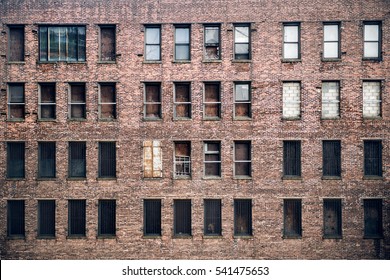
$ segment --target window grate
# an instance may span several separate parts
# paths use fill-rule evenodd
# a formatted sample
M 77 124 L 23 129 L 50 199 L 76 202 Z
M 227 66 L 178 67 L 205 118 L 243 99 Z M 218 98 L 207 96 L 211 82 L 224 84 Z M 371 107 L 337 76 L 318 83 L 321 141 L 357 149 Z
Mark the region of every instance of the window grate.
M 367 140 L 365 141 L 364 142 L 364 175 L 367 176 L 377 176 L 381 177 L 382 175 L 382 144 L 380 140 Z
M 207 235 L 221 235 L 222 233 L 221 216 L 221 200 L 219 199 L 205 199 L 204 202 L 204 234 Z
M 336 140 L 332 141 L 323 141 L 323 176 L 333 176 L 340 177 L 341 175 L 341 142 Z
M 323 202 L 323 208 L 324 230 L 323 234 L 325 238 L 341 238 L 342 234 L 342 218 L 341 199 L 324 199 Z
M 382 199 L 364 199 L 364 237 L 367 238 L 382 238 L 383 236 L 382 210 Z
M 248 236 L 252 235 L 252 200 L 250 199 L 235 199 L 234 202 L 234 235 L 239 236 Z
M 174 235 L 179 236 L 191 236 L 192 232 L 191 227 L 191 200 L 174 200 Z
M 285 199 L 284 202 L 284 237 L 301 237 L 302 235 L 301 214 L 301 200 L 299 199 Z
M 283 166 L 284 176 L 292 176 L 297 177 L 301 176 L 301 142 L 299 141 L 284 141 L 284 145 L 283 150 L 284 148 L 283 158 L 284 156 Z
M 41 237 L 54 237 L 55 235 L 55 200 L 39 200 L 38 203 L 38 236 Z
M 115 142 L 100 142 L 99 145 L 99 177 L 102 178 L 115 178 L 116 176 L 116 151 Z
M 161 234 L 161 200 L 159 199 L 145 199 L 144 202 L 144 235 L 147 236 L 160 236 Z
M 101 236 L 115 236 L 116 232 L 116 201 L 114 200 L 99 200 L 99 219 L 98 234 Z
M 85 236 L 86 234 L 86 201 L 84 200 L 69 200 L 68 203 L 69 203 L 68 208 L 68 235 L 71 236 Z

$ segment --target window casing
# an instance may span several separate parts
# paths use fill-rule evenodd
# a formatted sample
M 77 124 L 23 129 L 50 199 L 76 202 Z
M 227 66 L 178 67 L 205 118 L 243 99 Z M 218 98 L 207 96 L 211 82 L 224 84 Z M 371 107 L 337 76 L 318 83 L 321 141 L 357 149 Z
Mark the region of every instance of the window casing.
M 71 62 L 82 62 L 86 61 L 86 26 L 39 26 L 39 36 L 40 62 L 64 61 Z
M 24 238 L 25 236 L 25 201 L 23 200 L 8 200 L 7 203 L 7 236 L 10 238 Z
M 186 25 L 179 25 L 175 26 L 175 51 L 174 49 L 175 56 L 175 60 L 178 61 L 188 61 L 191 59 L 190 56 L 190 43 L 191 31 L 190 26 Z
M 69 178 L 85 178 L 86 176 L 86 142 L 69 142 L 69 147 L 68 174 Z
M 205 199 L 204 202 L 204 235 L 209 236 L 218 236 L 222 235 L 222 225 L 221 204 L 221 200 L 219 199 Z
M 208 83 L 204 83 L 204 90 L 203 111 L 203 115 L 204 119 L 217 120 L 221 119 L 221 90 L 220 88 L 221 86 L 219 82 L 206 82 Z
M 208 141 L 204 142 L 204 175 L 206 178 L 221 177 L 221 143 L 219 142 L 211 141 Z
M 237 178 L 250 178 L 251 176 L 251 170 L 252 166 L 251 157 L 251 142 L 249 141 L 235 141 L 234 144 L 234 176 Z
M 301 174 L 301 141 L 284 141 L 283 144 L 283 168 L 284 178 L 300 178 Z
M 69 87 L 70 95 L 69 93 L 68 105 L 68 109 L 69 119 L 74 120 L 82 120 L 86 119 L 86 88 L 85 84 L 70 84 Z
M 235 24 L 234 27 L 234 59 L 237 60 L 247 60 L 251 59 L 250 37 L 250 24 Z
M 39 85 L 39 92 L 38 107 L 38 111 L 39 119 L 42 120 L 55 120 L 56 118 L 56 84 L 54 83 L 44 83 L 40 84 Z
M 116 200 L 99 200 L 99 204 L 98 231 L 98 235 L 101 237 L 115 236 L 116 234 Z
M 115 25 L 104 25 L 100 26 L 100 61 L 105 62 L 115 62 L 116 58 L 116 29 Z
M 323 58 L 326 59 L 338 59 L 341 57 L 340 54 L 340 24 L 338 23 L 324 23 L 323 28 L 324 32 L 323 43 Z
M 363 24 L 363 28 L 364 46 L 363 59 L 377 60 L 381 60 L 382 46 L 381 48 L 382 41 L 382 37 L 381 22 L 364 22 Z
M 144 86 L 144 119 L 152 120 L 161 119 L 162 117 L 162 111 L 161 106 L 162 108 L 161 97 L 161 84 L 159 83 L 145 83 Z
M 363 200 L 364 208 L 364 238 L 383 238 L 383 233 L 382 210 L 382 199 L 365 199 Z
M 237 119 L 249 119 L 252 117 L 251 106 L 251 84 L 248 82 L 236 82 L 234 85 L 234 118 Z
M 192 115 L 191 94 L 191 84 L 189 83 L 174 83 L 174 118 L 177 119 L 191 119 Z
M 56 143 L 54 142 L 39 142 L 38 145 L 38 177 L 43 179 L 48 178 L 55 178 L 56 176 Z
M 145 60 L 148 61 L 161 61 L 161 26 L 145 26 Z
M 326 238 L 342 238 L 342 206 L 341 199 L 323 199 L 323 237 Z
M 301 86 L 300 82 L 283 82 L 283 118 L 286 119 L 290 119 L 294 120 L 302 118 L 301 117 L 301 100 L 300 102 L 301 96 Z
M 370 118 L 380 118 L 381 116 L 381 105 L 382 101 L 381 92 L 381 81 L 364 81 L 363 84 L 363 118 L 369 119 Z
M 99 178 L 116 178 L 116 143 L 114 142 L 99 142 L 99 165 L 98 172 Z
M 340 116 L 340 82 L 336 81 L 330 81 L 328 82 L 322 82 L 322 108 L 321 113 L 322 115 L 322 119 L 332 119 L 339 118 Z
M 369 178 L 372 177 L 382 177 L 382 141 L 380 140 L 365 140 L 364 143 L 364 176 Z
M 144 236 L 161 236 L 161 199 L 144 199 L 144 224 L 143 228 L 144 232 Z
M 16 25 L 14 26 L 9 26 L 9 32 L 8 41 L 9 39 L 8 48 L 8 61 L 11 62 L 21 62 L 25 60 L 24 58 L 25 54 L 25 48 L 24 44 L 25 44 L 24 26 L 22 25 Z
M 252 234 L 252 200 L 250 199 L 235 199 L 234 202 L 234 235 L 237 236 L 251 236 Z
M 177 141 L 179 142 L 174 142 L 174 172 L 175 178 L 190 178 L 191 176 L 191 142 L 185 141 Z
M 341 177 L 341 142 L 338 140 L 325 140 L 327 141 L 323 141 L 323 176 L 326 177 Z
M 302 213 L 301 206 L 301 199 L 284 199 L 284 238 L 301 238 L 302 236 L 302 226 L 301 215 L 302 217 L 301 211 Z
M 99 118 L 102 120 L 114 120 L 118 117 L 116 117 L 117 113 L 116 108 L 116 87 L 114 83 L 100 83 L 99 86 L 99 98 L 98 102 L 99 108 Z
M 175 237 L 186 236 L 190 236 L 192 235 L 192 231 L 191 224 L 192 226 L 191 215 L 191 200 L 187 199 L 183 199 L 181 200 L 174 200 L 174 235 Z
M 68 203 L 68 236 L 71 237 L 85 237 L 86 235 L 86 200 L 69 200 Z
M 207 60 L 217 60 L 221 59 L 220 37 L 220 25 L 205 25 L 204 28 L 204 58 Z
M 8 120 L 10 120 L 21 121 L 25 119 L 25 88 L 24 84 L 20 83 L 11 83 L 13 84 L 8 84 Z
M 8 142 L 7 145 L 7 178 L 16 179 L 26 178 L 25 177 L 25 142 Z
M 300 23 L 287 23 L 283 24 L 283 59 L 288 60 L 297 60 L 301 58 L 300 34 Z
M 41 238 L 54 238 L 55 236 L 55 200 L 38 200 L 38 237 Z
M 162 176 L 162 153 L 161 142 L 158 140 L 145 140 L 143 143 L 143 166 L 144 178 L 161 178 Z

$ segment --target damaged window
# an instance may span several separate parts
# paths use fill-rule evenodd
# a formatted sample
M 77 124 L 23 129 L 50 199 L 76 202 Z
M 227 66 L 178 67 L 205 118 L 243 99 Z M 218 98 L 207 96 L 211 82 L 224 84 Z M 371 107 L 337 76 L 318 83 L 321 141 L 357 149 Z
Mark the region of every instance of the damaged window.
M 39 119 L 42 120 L 55 120 L 56 118 L 56 86 L 53 82 L 49 84 L 40 84 L 39 87 L 40 88 L 39 93 L 38 107 Z
M 188 26 L 175 26 L 175 60 L 180 61 L 186 61 L 190 60 L 190 27 Z
M 144 118 L 147 119 L 161 119 L 162 115 L 161 112 L 161 84 L 157 83 L 145 83 L 144 88 Z
M 86 176 L 86 142 L 69 142 L 69 162 L 68 160 L 69 168 L 68 175 L 72 178 L 85 178 Z
M 23 200 L 8 200 L 7 203 L 7 236 L 13 238 L 24 238 L 25 236 L 25 201 Z
M 204 29 L 204 37 L 205 59 L 208 60 L 219 60 L 220 58 L 220 27 L 219 25 L 216 25 L 212 26 L 205 26 Z
M 324 199 L 323 202 L 323 209 L 324 229 L 323 227 L 324 233 L 323 231 L 324 238 L 341 238 L 342 234 L 342 220 L 341 199 Z
M 25 176 L 25 143 L 23 142 L 8 142 L 7 145 L 7 178 L 24 178 Z
M 8 84 L 8 119 L 11 120 L 24 120 L 25 118 L 25 89 L 24 84 Z
M 146 26 L 145 29 L 145 60 L 148 61 L 160 61 L 161 59 L 161 27 L 159 26 Z
M 147 236 L 161 236 L 161 199 L 144 199 L 144 235 Z
M 55 200 L 39 200 L 38 203 L 38 236 L 41 238 L 46 238 L 55 237 Z
M 191 219 L 191 200 L 187 199 L 182 199 L 184 200 L 174 200 L 174 235 L 177 236 L 191 236 L 192 232 L 191 225 L 192 224 Z
M 70 84 L 70 92 L 68 104 L 69 116 L 70 119 L 86 119 L 86 89 L 85 84 Z
M 284 202 L 284 237 L 291 238 L 298 237 L 302 237 L 301 205 L 301 200 L 299 199 L 285 199 Z
M 69 200 L 68 203 L 68 236 L 79 237 L 84 237 L 86 234 L 86 200 Z
M 220 235 L 222 234 L 221 209 L 221 200 L 219 199 L 205 199 L 204 202 L 204 234 L 207 235 Z
M 234 28 L 234 59 L 239 60 L 249 60 L 250 58 L 250 27 L 249 23 L 244 25 L 235 25 Z
M 204 142 L 204 176 L 207 177 L 221 177 L 221 146 L 220 142 L 213 142 L 209 141 L 211 142 Z
M 175 177 L 190 177 L 191 175 L 191 146 L 190 142 L 175 142 L 174 145 L 175 150 L 174 161 L 174 169 Z
M 112 120 L 116 119 L 116 89 L 115 84 L 110 84 L 101 83 L 99 86 L 99 118 L 105 120 Z
M 240 83 L 235 83 L 234 88 L 234 115 L 236 119 L 244 119 L 251 118 L 252 115 L 251 110 L 251 90 L 250 83 L 246 83 L 238 82 Z
M 161 178 L 162 176 L 162 155 L 161 142 L 157 140 L 152 140 L 154 141 L 144 141 L 143 144 L 143 164 L 144 178 Z
M 205 83 L 204 86 L 204 95 L 203 110 L 204 118 L 209 119 L 220 119 L 221 115 L 221 103 L 220 88 L 220 84 L 219 82 L 217 83 Z
M 252 234 L 252 200 L 250 199 L 235 199 L 234 202 L 234 235 L 237 236 L 251 236 Z
M 41 178 L 55 178 L 56 174 L 56 143 L 54 142 L 39 142 L 38 145 L 38 177 Z
M 174 86 L 174 117 L 178 119 L 191 119 L 191 92 L 190 88 L 191 84 L 189 83 L 175 83 Z
M 323 141 L 323 176 L 327 176 L 340 177 L 341 175 L 341 142 L 338 140 L 334 140 L 330 141 Z
M 251 177 L 251 142 L 249 141 L 235 141 L 234 144 L 234 176 L 237 177 Z
M 17 62 L 24 61 L 24 26 L 9 26 L 9 41 L 8 48 L 9 52 L 8 59 L 11 62 Z
M 116 200 L 99 200 L 98 233 L 99 236 L 115 236 L 116 234 Z
M 383 238 L 382 212 L 382 199 L 364 199 L 363 204 L 364 202 L 364 237 L 367 238 Z
M 115 26 L 101 26 L 100 29 L 100 61 L 115 61 L 116 57 L 115 44 L 116 37 L 115 32 Z
M 116 176 L 116 143 L 114 142 L 99 142 L 99 178 L 115 178 Z
M 283 25 L 283 58 L 286 59 L 300 59 L 300 24 L 298 23 L 287 23 Z

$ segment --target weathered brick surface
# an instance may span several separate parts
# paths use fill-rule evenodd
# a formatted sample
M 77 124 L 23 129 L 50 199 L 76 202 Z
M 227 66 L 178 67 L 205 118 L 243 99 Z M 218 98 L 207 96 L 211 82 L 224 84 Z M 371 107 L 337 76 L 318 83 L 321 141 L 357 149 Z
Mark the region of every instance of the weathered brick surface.
M 239 0 L 223 1 L 210 0 L 158 1 L 147 0 L 79 1 L 20 1 L 2 0 L 0 4 L 0 69 L 1 73 L 0 110 L 0 237 L 1 259 L 168 259 L 172 258 L 195 259 L 362 259 L 389 258 L 390 226 L 390 128 L 390 16 L 390 5 L 387 0 L 329 1 L 268 0 L 262 1 Z M 40 23 L 61 24 L 86 23 L 87 45 L 87 63 L 38 63 L 38 27 Z M 383 216 L 384 238 L 379 240 L 363 239 L 363 213 L 362 198 L 383 198 Z M 329 197 L 342 199 L 343 239 L 322 239 L 322 200 Z M 363 143 L 364 139 L 381 139 L 383 146 L 383 180 L 363 180 Z M 82 239 L 67 239 L 67 199 L 87 199 L 87 237 Z M 6 226 L 6 205 L 8 199 L 24 199 L 26 203 L 26 238 L 22 240 L 8 240 Z M 233 202 L 234 198 L 250 198 L 253 203 L 253 237 L 246 239 L 233 237 Z M 6 180 L 6 141 L 26 140 L 26 180 Z M 362 61 L 364 20 L 381 20 L 383 58 L 381 62 Z M 303 234 L 301 239 L 283 239 L 283 198 L 302 198 L 302 222 Z M 142 144 L 144 140 L 160 140 L 162 145 L 163 173 L 160 179 L 142 179 Z M 301 62 L 282 63 L 282 22 L 301 21 Z M 162 198 L 162 238 L 143 239 L 143 215 L 142 202 L 143 198 Z M 302 178 L 298 180 L 282 180 L 283 140 L 302 140 Z M 117 199 L 117 235 L 115 239 L 97 239 L 98 199 Z M 321 62 L 323 21 L 341 21 L 341 61 Z M 53 122 L 37 122 L 38 82 L 55 82 L 57 90 L 57 120 Z M 98 121 L 98 82 L 117 82 L 118 120 L 111 122 Z M 37 199 L 56 199 L 56 238 L 48 240 L 37 239 Z M 205 198 L 222 198 L 222 238 L 208 239 L 203 237 L 203 202 Z M 87 122 L 67 121 L 68 82 L 85 82 L 87 91 Z M 82 140 L 87 142 L 87 179 L 78 181 L 67 179 L 68 156 L 68 141 Z M 341 140 L 341 180 L 322 180 L 322 140 Z M 252 121 L 233 121 L 233 86 L 235 81 L 252 81 Z M 10 82 L 24 82 L 26 95 L 26 118 L 24 122 L 10 122 L 6 120 L 7 107 L 6 86 Z M 162 84 L 162 121 L 143 121 L 143 81 L 156 81 Z M 252 144 L 252 180 L 238 180 L 233 177 L 233 140 L 250 140 Z M 192 199 L 192 237 L 187 239 L 173 238 L 173 199 Z M 203 81 L 221 81 L 222 112 L 220 121 L 202 120 Z M 251 22 L 252 61 L 244 63 L 233 62 L 233 24 L 237 22 Z M 117 141 L 117 180 L 98 180 L 98 141 Z M 192 121 L 173 121 L 173 81 L 191 81 Z M 56 141 L 57 176 L 55 180 L 37 180 L 38 141 Z M 143 63 L 144 35 L 142 26 L 147 23 L 162 24 L 162 63 Z M 173 180 L 173 141 L 191 140 L 192 180 Z M 203 140 L 221 140 L 222 180 L 203 179 Z M 363 119 L 363 80 L 381 80 L 382 96 L 382 117 L 378 119 Z M 117 63 L 98 63 L 99 24 L 117 24 Z M 321 120 L 322 81 L 340 81 L 340 119 Z M 203 63 L 203 23 L 221 23 L 221 62 Z M 191 23 L 191 63 L 173 63 L 174 23 Z M 25 63 L 7 63 L 7 28 L 9 24 L 25 24 Z M 283 81 L 297 81 L 301 83 L 299 120 L 283 120 Z

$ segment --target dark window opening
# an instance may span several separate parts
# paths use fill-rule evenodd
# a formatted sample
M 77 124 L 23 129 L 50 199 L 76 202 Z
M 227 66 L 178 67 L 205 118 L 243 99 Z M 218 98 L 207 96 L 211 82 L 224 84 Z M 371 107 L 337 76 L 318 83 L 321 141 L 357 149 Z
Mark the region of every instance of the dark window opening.
M 248 25 L 238 25 L 234 26 L 234 59 L 241 60 L 246 60 L 250 59 L 250 25 L 246 24 Z
M 364 141 L 364 175 L 367 176 L 377 176 L 382 177 L 382 144 L 380 140 L 368 140 Z
M 54 142 L 39 142 L 38 145 L 38 177 L 41 178 L 55 178 L 56 174 L 56 143 Z
M 221 150 L 220 142 L 204 142 L 204 175 L 207 177 L 221 177 L 221 157 L 220 148 Z
M 161 85 L 159 84 L 145 84 L 145 88 L 144 107 L 144 115 L 146 119 L 161 119 Z
M 188 26 L 176 26 L 175 29 L 175 60 L 182 61 L 186 61 L 190 60 L 190 27 Z
M 207 235 L 221 235 L 222 233 L 221 216 L 221 200 L 219 199 L 205 199 L 204 202 L 204 234 Z
M 100 142 L 99 145 L 99 177 L 102 178 L 115 178 L 116 176 L 116 143 L 114 142 Z
M 221 116 L 221 104 L 220 87 L 220 83 L 205 83 L 204 86 L 204 107 L 203 109 L 205 118 L 215 119 L 219 119 Z
M 115 30 L 115 26 L 101 26 L 100 29 L 100 60 L 103 61 L 115 61 L 116 57 L 115 44 L 116 39 Z
M 7 178 L 24 178 L 25 176 L 25 143 L 23 142 L 8 142 L 7 145 Z
M 150 61 L 160 61 L 161 59 L 161 27 L 159 26 L 146 26 L 145 29 L 145 60 Z
M 25 237 L 25 201 L 23 200 L 8 200 L 7 205 L 7 233 L 8 237 L 12 237 L 21 238 Z
M 25 50 L 24 43 L 24 26 L 10 26 L 9 29 L 9 55 L 8 60 L 12 62 L 15 62 L 24 61 Z
M 39 200 L 38 203 L 38 236 L 42 238 L 47 237 L 54 237 L 55 235 L 55 200 Z
M 235 199 L 234 202 L 234 235 L 239 236 L 248 236 L 252 235 L 252 200 L 250 199 Z
M 205 52 L 205 59 L 213 60 L 217 60 L 220 59 L 220 26 L 205 26 L 204 29 L 205 35 L 204 40 L 205 40 L 204 44 Z
M 161 236 L 161 200 L 159 199 L 145 199 L 144 202 L 144 235 L 147 236 Z
M 86 89 L 85 84 L 71 84 L 70 87 L 69 109 L 69 118 L 72 119 L 85 119 L 86 117 Z
M 364 237 L 367 238 L 382 238 L 383 236 L 382 213 L 382 199 L 364 199 Z
M 86 142 L 69 142 L 69 177 L 74 177 L 85 178 L 86 176 Z
M 301 206 L 301 200 L 299 199 L 285 199 L 284 202 L 284 237 L 301 237 L 302 235 Z
M 237 176 L 251 177 L 251 142 L 247 141 L 235 141 L 234 146 L 234 175 Z
M 340 177 L 341 175 L 341 142 L 336 140 L 337 141 L 323 141 L 323 176 L 329 176 Z
M 56 85 L 54 84 L 40 84 L 39 99 L 39 119 L 44 120 L 55 120 L 56 118 Z
M 115 84 L 100 84 L 99 106 L 99 115 L 100 119 L 111 120 L 116 119 L 116 91 Z
M 190 119 L 191 117 L 191 98 L 190 83 L 175 83 L 175 91 L 174 110 L 174 114 L 175 118 L 186 119 Z
M 68 209 L 68 235 L 71 236 L 81 236 L 81 237 L 86 235 L 86 201 L 84 200 L 69 200 Z
M 251 110 L 251 98 L 250 87 L 250 83 L 235 83 L 234 96 L 235 94 L 234 101 L 234 112 L 235 118 L 251 118 L 252 113 Z
M 191 236 L 192 233 L 191 228 L 191 200 L 174 200 L 174 235 L 177 236 Z
M 323 234 L 325 238 L 341 238 L 342 234 L 342 216 L 341 199 L 324 199 L 323 204 L 323 206 L 324 232 Z
M 299 141 L 284 141 L 283 152 L 283 166 L 284 176 L 289 177 L 297 177 L 301 176 L 301 142 Z
M 25 91 L 24 84 L 8 84 L 8 119 L 13 120 L 24 120 L 25 118 Z
M 99 200 L 99 221 L 98 232 L 99 236 L 115 236 L 116 234 L 116 201 L 114 200 Z
M 176 178 L 177 177 L 187 177 L 191 175 L 191 146 L 190 142 L 175 142 L 175 159 L 174 170 Z

